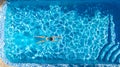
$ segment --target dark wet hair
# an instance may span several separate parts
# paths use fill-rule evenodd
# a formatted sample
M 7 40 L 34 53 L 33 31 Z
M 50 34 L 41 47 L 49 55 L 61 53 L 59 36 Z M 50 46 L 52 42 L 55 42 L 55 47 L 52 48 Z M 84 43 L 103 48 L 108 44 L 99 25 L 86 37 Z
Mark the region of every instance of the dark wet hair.
M 53 37 L 49 37 L 49 40 L 52 41 L 53 41 Z

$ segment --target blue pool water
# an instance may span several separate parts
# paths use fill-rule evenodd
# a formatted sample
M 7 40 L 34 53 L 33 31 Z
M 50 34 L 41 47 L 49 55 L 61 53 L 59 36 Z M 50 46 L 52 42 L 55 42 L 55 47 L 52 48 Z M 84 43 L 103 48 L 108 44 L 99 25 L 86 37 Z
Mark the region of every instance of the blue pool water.
M 110 3 L 105 2 L 105 3 L 101 2 L 95 3 L 88 3 L 90 2 L 72 4 L 64 3 L 63 4 L 56 1 L 54 2 L 57 4 L 50 4 L 52 3 L 42 5 L 35 3 L 31 5 L 31 1 L 27 2 L 21 1 L 23 2 L 17 2 L 9 1 L 8 5 L 7 6 L 6 15 L 4 35 L 5 43 L 4 48 L 5 54 L 8 60 L 13 63 L 80 63 L 85 64 L 83 63 L 93 64 L 91 63 L 98 64 L 104 63 L 111 64 L 119 64 L 120 62 L 120 47 L 119 40 L 120 42 L 119 33 L 119 25 L 120 25 L 118 17 L 120 16 L 119 11 L 119 7 Z M 34 36 L 44 36 L 46 37 L 57 36 L 61 39 L 55 38 L 56 41 L 48 41 L 37 43 L 38 42 L 44 40 L 41 38 L 37 38 Z M 26 5 L 22 5 L 23 3 L 27 3 Z

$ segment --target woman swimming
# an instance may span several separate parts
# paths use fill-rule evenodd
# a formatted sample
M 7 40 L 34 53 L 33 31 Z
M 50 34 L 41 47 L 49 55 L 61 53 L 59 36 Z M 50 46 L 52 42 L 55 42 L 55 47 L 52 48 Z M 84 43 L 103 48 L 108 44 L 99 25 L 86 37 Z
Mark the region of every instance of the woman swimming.
M 59 36 L 53 36 L 49 37 L 41 36 L 34 36 L 37 38 L 41 38 L 42 40 L 41 39 L 38 43 L 37 41 L 38 44 L 42 42 L 49 41 L 53 41 L 51 42 L 57 41 L 59 41 L 57 40 L 62 38 Z

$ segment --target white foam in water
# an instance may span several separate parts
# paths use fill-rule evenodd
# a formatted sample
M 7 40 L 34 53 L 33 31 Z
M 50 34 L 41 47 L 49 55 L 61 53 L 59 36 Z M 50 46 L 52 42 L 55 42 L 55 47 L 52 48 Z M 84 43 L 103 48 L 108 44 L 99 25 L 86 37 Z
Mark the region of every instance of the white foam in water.
M 100 44 L 94 45 L 95 48 L 93 49 L 92 50 L 92 52 L 85 53 L 87 54 L 91 54 L 91 55 L 93 56 L 91 56 L 87 58 L 92 58 L 96 59 L 98 54 L 100 51 L 101 50 L 96 48 L 100 48 L 102 47 L 100 46 L 105 46 L 103 45 L 107 43 L 107 38 L 108 38 L 107 34 L 108 36 L 108 31 L 109 17 L 108 18 L 109 15 L 103 16 L 105 17 L 101 19 L 99 18 L 101 13 L 100 11 L 96 11 L 95 17 L 92 19 L 94 21 L 90 21 L 93 22 L 97 25 L 97 24 L 101 24 L 102 25 L 98 27 L 100 28 L 104 27 L 103 30 L 99 30 L 102 31 L 104 31 L 103 35 L 98 35 L 100 36 L 94 35 L 97 37 L 94 39 L 99 39 L 99 37 L 102 38 L 104 38 L 101 43 L 102 44 Z M 35 67 L 33 66 L 39 67 L 43 66 L 44 67 L 48 66 L 49 67 L 54 67 L 54 65 L 46 64 L 30 64 L 32 63 L 28 64 L 30 63 L 22 64 L 17 63 L 17 64 L 9 62 L 6 57 L 5 57 L 3 52 L 4 52 L 3 48 L 4 44 L 3 39 L 4 41 L 3 37 L 4 39 L 4 31 L 3 33 L 4 29 L 4 20 L 0 20 L 0 45 L 1 43 L 0 48 L 1 52 L 0 53 L 0 58 L 2 58 L 4 62 L 10 65 L 10 66 L 21 67 Z M 110 26 L 111 32 L 112 38 L 111 36 L 112 41 L 111 44 L 115 44 L 115 40 L 114 42 L 115 38 L 114 26 L 115 27 L 113 20 L 113 16 L 111 14 L 110 17 L 110 18 L 112 22 L 110 22 L 111 24 L 111 28 Z M 7 9 L 7 5 L 4 5 L 3 10 L 1 10 L 0 15 L 0 19 L 4 18 L 5 20 L 4 16 L 5 18 L 5 12 L 4 14 L 6 7 Z M 69 65 L 67 64 L 58 64 L 58 66 L 68 67 L 67 66 Z M 99 22 L 102 22 L 100 23 L 95 23 L 94 20 L 95 20 L 98 19 Z M 85 47 L 87 47 L 92 48 L 90 47 L 88 45 Z M 93 55 L 92 54 L 96 54 L 97 55 Z M 85 56 L 81 57 L 81 58 L 85 58 L 83 57 Z M 82 22 L 85 23 L 85 21 Z M 90 50 L 86 49 L 89 51 L 90 51 Z M 97 45 L 101 45 L 99 46 Z M 100 21 L 101 20 L 103 21 Z

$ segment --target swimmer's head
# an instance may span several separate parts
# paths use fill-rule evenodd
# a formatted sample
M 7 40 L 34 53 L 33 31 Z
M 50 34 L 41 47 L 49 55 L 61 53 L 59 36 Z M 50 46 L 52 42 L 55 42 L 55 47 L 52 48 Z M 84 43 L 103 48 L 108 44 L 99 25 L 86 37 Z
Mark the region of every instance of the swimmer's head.
M 53 41 L 55 39 L 53 37 L 49 37 L 48 40 Z

